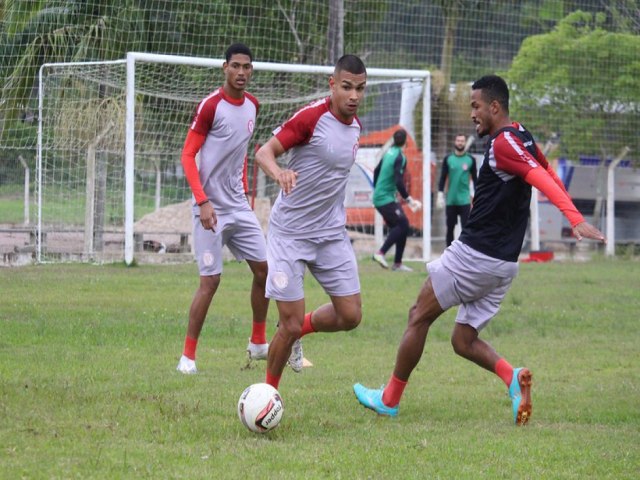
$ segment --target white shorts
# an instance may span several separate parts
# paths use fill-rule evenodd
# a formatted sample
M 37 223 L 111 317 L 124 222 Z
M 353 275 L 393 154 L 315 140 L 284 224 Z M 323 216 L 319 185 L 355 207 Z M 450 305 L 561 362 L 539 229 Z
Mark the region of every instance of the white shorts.
M 445 310 L 460 304 L 455 322 L 472 326 L 478 331 L 482 330 L 499 311 L 500 305 L 518 271 L 519 267 L 517 262 L 509 262 L 493 258 L 483 254 L 456 240 L 444 252 L 440 258 L 427 264 L 427 269 L 431 278 L 433 289 L 440 306 Z
M 267 259 L 269 267 L 266 288 L 266 297 L 283 301 L 296 301 L 304 298 L 304 282 L 305 268 L 306 266 L 329 296 L 346 296 L 360 293 L 360 287 L 357 261 L 350 241 L 346 231 L 333 236 L 314 239 L 294 239 L 276 234 L 270 229 L 267 236 Z
M 247 210 L 243 210 L 229 214 L 218 214 L 215 232 L 203 228 L 198 214 L 193 216 L 194 246 L 195 256 L 201 276 L 207 276 L 221 274 L 223 269 L 222 250 L 225 244 L 237 260 L 266 261 L 266 243 L 263 231 L 253 211 Z

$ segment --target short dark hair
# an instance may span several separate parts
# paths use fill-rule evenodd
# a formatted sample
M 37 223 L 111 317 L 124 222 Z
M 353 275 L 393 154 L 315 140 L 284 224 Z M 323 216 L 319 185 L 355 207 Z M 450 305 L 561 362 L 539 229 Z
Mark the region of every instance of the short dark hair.
M 225 57 L 227 64 L 233 55 L 238 54 L 243 54 L 249 56 L 251 62 L 253 59 L 253 55 L 249 47 L 242 43 L 235 43 L 228 47 L 225 53 Z
M 366 74 L 366 69 L 365 65 L 362 60 L 358 57 L 350 54 L 346 54 L 341 57 L 336 63 L 334 73 L 337 73 L 341 71 L 346 71 L 353 74 Z
M 483 95 L 489 103 L 495 100 L 502 106 L 506 113 L 509 113 L 509 89 L 504 79 L 496 75 L 486 75 L 475 81 L 472 85 L 472 90 L 477 90 L 479 89 L 483 91 Z
M 397 146 L 401 147 L 405 145 L 407 138 L 407 134 L 405 130 L 403 129 L 398 129 L 398 130 L 394 132 L 393 137 L 394 141 L 394 145 Z

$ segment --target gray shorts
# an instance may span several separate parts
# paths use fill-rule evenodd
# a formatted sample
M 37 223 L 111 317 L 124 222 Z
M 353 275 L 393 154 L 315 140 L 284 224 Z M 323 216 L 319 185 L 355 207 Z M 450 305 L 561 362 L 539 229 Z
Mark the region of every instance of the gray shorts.
M 266 287 L 266 297 L 283 301 L 296 301 L 304 298 L 304 282 L 305 268 L 306 266 L 328 295 L 333 296 L 346 296 L 360 293 L 360 286 L 357 261 L 346 230 L 341 234 L 315 239 L 294 239 L 279 235 L 270 229 L 267 238 L 267 256 L 269 268 Z
M 266 243 L 264 234 L 254 212 L 247 209 L 229 214 L 218 214 L 215 232 L 203 228 L 198 214 L 193 216 L 194 246 L 195 256 L 201 277 L 220 274 L 223 269 L 223 262 L 222 249 L 225 244 L 234 256 L 239 260 L 266 261 Z
M 427 264 L 427 269 L 431 278 L 435 295 L 441 307 L 445 310 L 460 304 L 455 322 L 472 326 L 479 331 L 484 328 L 493 317 L 498 313 L 500 305 L 519 269 L 518 263 L 499 260 L 483 254 L 456 240 L 444 252 L 440 258 Z

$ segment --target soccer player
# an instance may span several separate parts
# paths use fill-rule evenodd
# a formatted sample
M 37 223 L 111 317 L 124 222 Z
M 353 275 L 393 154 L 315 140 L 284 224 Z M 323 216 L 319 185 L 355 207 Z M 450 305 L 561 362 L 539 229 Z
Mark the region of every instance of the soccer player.
M 385 388 L 369 389 L 358 383 L 353 388 L 360 403 L 382 415 L 397 416 L 401 397 L 411 374 L 421 358 L 430 326 L 443 312 L 456 305 L 460 305 L 451 339 L 453 348 L 456 353 L 500 377 L 507 387 L 512 401 L 513 419 L 516 425 L 526 424 L 532 413 L 531 392 L 532 374 L 528 368 L 514 368 L 487 343 L 479 338 L 479 333 L 498 312 L 499 306 L 518 271 L 518 260 L 527 226 L 532 185 L 542 191 L 569 220 L 577 240 L 588 238 L 605 242 L 603 234 L 587 222 L 577 210 L 563 185 L 526 129 L 509 118 L 509 91 L 504 79 L 490 74 L 477 80 L 471 87 L 471 118 L 480 136 L 489 135 L 484 161 L 480 169 L 474 201 L 468 221 L 459 238 L 448 247 L 440 258 L 427 264 L 429 274 L 409 312 L 408 324 L 400 343 L 393 372 Z
M 395 243 L 395 255 L 392 271 L 409 272 L 413 270 L 402 263 L 403 255 L 409 230 L 409 222 L 400 204 L 396 198 L 396 190 L 408 204 L 413 211 L 418 210 L 421 206 L 420 202 L 413 199 L 408 193 L 404 183 L 404 173 L 407 161 L 402 149 L 406 143 L 407 135 L 405 129 L 400 129 L 393 133 L 393 146 L 386 152 L 374 171 L 374 181 L 373 204 L 377 211 L 381 214 L 390 230 L 385 241 L 378 251 L 373 254 L 373 259 L 384 268 L 389 268 L 384 255 Z
M 186 138 L 181 159 L 185 174 L 193 194 L 194 249 L 200 276 L 200 283 L 191 304 L 184 348 L 177 370 L 186 374 L 197 373 L 195 360 L 198 340 L 210 305 L 219 285 L 223 268 L 222 249 L 225 244 L 237 258 L 246 260 L 253 274 L 251 293 L 251 305 L 253 313 L 253 327 L 247 350 L 250 359 L 266 359 L 268 348 L 265 329 L 269 300 L 265 298 L 265 284 L 267 275 L 266 246 L 264 234 L 254 213 L 249 206 L 243 187 L 243 171 L 245 158 L 259 108 L 258 100 L 245 90 L 253 74 L 252 51 L 244 44 L 236 43 L 227 49 L 223 66 L 225 84 L 200 101 Z M 195 164 L 198 151 L 200 159 L 199 167 Z
M 256 153 L 256 160 L 265 173 L 277 182 L 281 189 L 272 209 L 267 236 L 267 255 L 269 267 L 266 290 L 268 298 L 275 299 L 279 313 L 279 325 L 271 341 L 267 361 L 266 382 L 277 389 L 287 359 L 295 371 L 301 368 L 302 355 L 296 355 L 302 336 L 314 332 L 330 332 L 351 330 L 359 325 L 361 318 L 361 301 L 357 262 L 345 228 L 345 213 L 344 202 L 347 180 L 358 149 L 361 126 L 356 114 L 364 95 L 367 77 L 365 65 L 356 55 L 345 55 L 339 59 L 329 80 L 330 96 L 316 101 L 300 109 L 280 127 L 274 131 L 274 136 Z M 307 267 L 332 300 L 306 315 L 303 282 Z M 287 151 L 292 152 L 285 168 L 279 167 L 275 159 Z
M 454 144 L 454 151 L 444 158 L 438 188 L 437 205 L 440 209 L 446 204 L 446 244 L 447 248 L 453 241 L 454 231 L 459 216 L 461 225 L 463 229 L 467 221 L 471 206 L 470 180 L 475 185 L 477 178 L 475 159 L 465 151 L 466 139 L 465 135 L 457 135 Z M 447 185 L 446 192 L 446 203 L 444 197 L 445 185 Z

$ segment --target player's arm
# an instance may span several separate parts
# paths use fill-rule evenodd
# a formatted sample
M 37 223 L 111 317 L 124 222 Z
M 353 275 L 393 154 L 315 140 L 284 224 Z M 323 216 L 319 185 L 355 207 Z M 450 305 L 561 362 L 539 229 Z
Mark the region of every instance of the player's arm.
M 562 212 L 569 221 L 572 227 L 574 235 L 578 241 L 584 237 L 606 242 L 604 235 L 599 230 L 588 223 L 576 208 L 571 199 L 564 188 L 560 187 L 554 180 L 547 170 L 542 167 L 537 167 L 530 170 L 524 178 L 525 181 L 539 190 L 546 195 L 549 200 Z
M 494 142 L 494 154 L 497 168 L 513 175 L 517 175 L 529 184 L 544 193 L 547 197 L 565 216 L 571 224 L 575 236 L 579 241 L 584 237 L 605 242 L 605 237 L 600 231 L 588 223 L 576 208 L 565 189 L 559 186 L 544 166 L 535 159 L 526 149 L 518 137 L 505 133 L 501 139 Z M 548 166 L 545 158 L 541 157 L 541 161 Z
M 536 157 L 539 163 L 547 172 L 552 178 L 557 185 L 568 195 L 568 193 L 562 181 L 557 175 L 555 171 L 551 165 L 546 158 L 543 152 L 539 148 L 536 143 Z
M 182 150 L 181 161 L 186 178 L 198 205 L 207 202 L 208 198 L 203 189 L 199 176 L 198 168 L 196 162 L 196 155 L 200 150 L 206 139 L 206 136 L 198 133 L 190 129 L 188 133 Z
M 196 155 L 200 150 L 207 137 L 190 129 L 186 138 L 182 153 L 181 160 L 184 172 L 195 199 L 200 209 L 200 221 L 205 229 L 214 230 L 217 224 L 217 218 L 213 207 L 203 189 L 200 179 L 198 169 L 196 162 Z
M 447 158 L 449 157 L 445 157 L 442 163 L 442 168 L 439 180 L 438 189 L 439 192 L 444 192 L 446 180 L 448 175 L 448 165 Z
M 297 173 L 288 169 L 282 169 L 277 163 L 276 159 L 286 151 L 276 136 L 273 136 L 269 141 L 258 150 L 255 157 L 256 161 L 265 174 L 277 182 L 285 194 L 289 194 L 295 187 L 296 183 Z
M 443 160 L 442 164 L 442 168 L 439 181 L 437 197 L 436 198 L 436 208 L 444 208 L 445 204 L 444 193 L 445 187 L 447 180 L 449 167 L 447 162 L 448 156 L 446 156 Z

